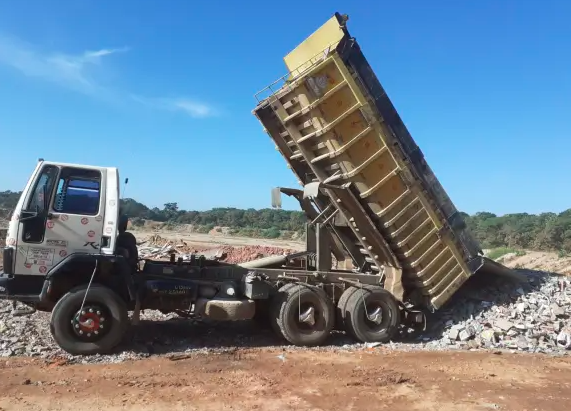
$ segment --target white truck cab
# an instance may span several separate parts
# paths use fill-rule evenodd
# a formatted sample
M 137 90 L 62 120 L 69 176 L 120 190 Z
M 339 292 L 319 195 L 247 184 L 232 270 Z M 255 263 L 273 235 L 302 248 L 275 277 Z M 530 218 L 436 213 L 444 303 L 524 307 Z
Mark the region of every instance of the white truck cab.
M 12 270 L 15 275 L 44 275 L 64 258 L 74 253 L 105 254 L 113 254 L 116 240 L 117 226 L 119 219 L 119 177 L 117 168 L 58 163 L 40 160 L 30 178 L 14 210 L 9 226 L 6 242 L 7 247 L 16 251 L 12 260 Z
M 40 159 L 24 189 L 13 213 L 9 225 L 4 252 L 4 272 L 10 275 L 13 294 L 39 294 L 43 285 L 43 279 L 63 261 L 79 254 L 89 254 L 114 255 L 116 246 L 119 222 L 119 174 L 117 168 L 51 162 Z M 24 284 L 27 290 L 20 290 Z

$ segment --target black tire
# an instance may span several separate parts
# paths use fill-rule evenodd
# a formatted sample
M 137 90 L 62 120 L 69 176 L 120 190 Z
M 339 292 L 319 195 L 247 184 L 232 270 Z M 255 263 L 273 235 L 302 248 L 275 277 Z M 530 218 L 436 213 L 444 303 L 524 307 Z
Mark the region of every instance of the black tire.
M 392 294 L 383 288 L 375 286 L 364 286 L 363 288 L 351 287 L 344 292 L 348 294 L 346 298 L 341 297 L 340 303 L 344 300 L 343 307 L 338 304 L 338 308 L 343 314 L 343 321 L 346 331 L 358 340 L 362 342 L 376 342 L 385 343 L 391 340 L 395 335 L 401 322 L 401 315 L 399 306 L 396 300 Z M 381 319 L 380 324 L 376 324 L 368 319 L 365 309 L 365 305 L 372 306 L 372 310 L 367 309 L 370 316 L 372 311 L 376 308 L 380 309 Z
M 289 342 L 298 346 L 315 346 L 323 344 L 328 338 L 333 328 L 335 319 L 335 312 L 334 307 L 331 301 L 323 290 L 319 288 L 305 284 L 288 284 L 280 289 L 273 303 L 272 318 L 272 326 L 277 333 Z M 310 305 L 314 307 L 315 317 L 315 325 L 303 324 L 298 321 L 299 315 L 299 304 L 303 312 L 305 307 Z
M 72 321 L 76 313 L 80 310 L 85 294 L 87 286 L 85 285 L 72 289 L 59 300 L 53 309 L 50 322 L 50 330 L 54 339 L 62 349 L 73 355 L 88 355 L 108 353 L 121 343 L 129 327 L 128 311 L 125 303 L 117 294 L 110 289 L 101 285 L 92 284 L 88 292 L 84 307 L 94 304 L 101 307 L 108 313 L 109 317 L 103 319 L 107 328 L 101 338 L 90 341 L 85 341 L 78 337 L 74 331 Z
M 136 237 L 132 233 L 128 232 L 123 232 L 118 235 L 117 241 L 117 249 L 120 250 L 121 249 L 126 251 L 126 258 L 129 265 L 131 269 L 135 272 L 138 270 L 138 257 L 139 259 Z
M 278 324 L 278 318 L 280 313 L 281 307 L 285 302 L 288 296 L 288 290 L 289 290 L 297 285 L 297 283 L 287 283 L 278 290 L 278 292 L 274 295 L 270 301 L 269 312 L 269 323 L 275 334 L 283 338 L 285 338 L 282 333 L 280 328 Z
M 358 290 L 358 288 L 351 286 L 344 291 L 341 296 L 337 303 L 337 307 L 336 324 L 335 326 L 338 331 L 345 331 L 349 333 L 348 327 L 346 325 L 346 310 L 347 302 L 349 298 L 354 292 Z
M 373 285 L 363 284 L 360 288 L 358 287 L 352 286 L 346 289 L 342 294 L 337 304 L 337 309 L 336 324 L 337 330 L 346 332 L 354 338 L 357 338 L 352 332 L 351 328 L 347 326 L 347 304 L 351 296 L 356 292 L 360 292 L 361 288 L 366 289 L 373 290 L 378 288 L 379 289 L 385 290 L 381 288 Z

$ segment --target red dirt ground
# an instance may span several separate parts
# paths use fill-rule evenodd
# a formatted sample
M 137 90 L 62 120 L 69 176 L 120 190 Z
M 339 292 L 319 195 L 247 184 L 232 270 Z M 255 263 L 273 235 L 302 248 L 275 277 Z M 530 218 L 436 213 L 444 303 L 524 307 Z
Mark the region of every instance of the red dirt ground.
M 569 410 L 571 398 L 571 359 L 532 355 L 465 352 L 450 353 L 385 351 L 381 349 L 347 352 L 290 351 L 284 353 L 266 348 L 222 354 L 201 355 L 176 361 L 165 358 L 157 358 L 111 365 L 66 365 L 62 362 L 49 364 L 39 360 L 15 359 L 0 362 L 0 410 L 72 410 L 76 411 L 99 410 L 266 410 L 421 410 L 448 411 L 501 410 L 530 411 Z M 281 354 L 285 355 L 284 362 L 277 356 Z

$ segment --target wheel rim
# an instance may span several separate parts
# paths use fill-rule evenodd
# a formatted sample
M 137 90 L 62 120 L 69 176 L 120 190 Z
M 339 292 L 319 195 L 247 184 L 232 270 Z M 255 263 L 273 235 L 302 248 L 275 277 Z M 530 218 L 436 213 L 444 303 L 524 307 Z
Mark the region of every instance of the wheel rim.
M 319 313 L 316 308 L 314 304 L 310 303 L 304 303 L 297 307 L 296 326 L 301 331 L 308 332 L 312 332 L 317 323 L 317 316 Z
M 317 333 L 323 331 L 323 311 L 319 305 L 311 301 L 303 301 L 293 304 L 290 319 L 290 323 L 298 333 L 307 335 Z
M 82 309 L 77 311 L 71 318 L 71 327 L 76 338 L 82 341 L 88 342 L 92 342 L 102 339 L 109 331 L 112 324 L 110 312 L 106 307 L 96 304 L 86 304 Z
M 365 305 L 362 310 L 363 322 L 368 331 L 372 333 L 380 333 L 387 329 L 389 322 L 390 324 L 391 314 L 389 307 L 382 301 L 374 300 L 370 298 L 365 298 L 365 300 L 373 300 L 371 301 L 365 301 Z

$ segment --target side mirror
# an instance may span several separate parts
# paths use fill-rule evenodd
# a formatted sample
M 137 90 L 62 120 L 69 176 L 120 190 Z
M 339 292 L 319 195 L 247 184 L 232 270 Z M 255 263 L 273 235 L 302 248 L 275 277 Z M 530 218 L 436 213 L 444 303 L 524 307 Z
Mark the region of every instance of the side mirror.
M 281 209 L 282 205 L 282 201 L 280 188 L 278 187 L 277 187 L 272 189 L 271 194 L 271 204 L 272 208 L 276 208 Z

